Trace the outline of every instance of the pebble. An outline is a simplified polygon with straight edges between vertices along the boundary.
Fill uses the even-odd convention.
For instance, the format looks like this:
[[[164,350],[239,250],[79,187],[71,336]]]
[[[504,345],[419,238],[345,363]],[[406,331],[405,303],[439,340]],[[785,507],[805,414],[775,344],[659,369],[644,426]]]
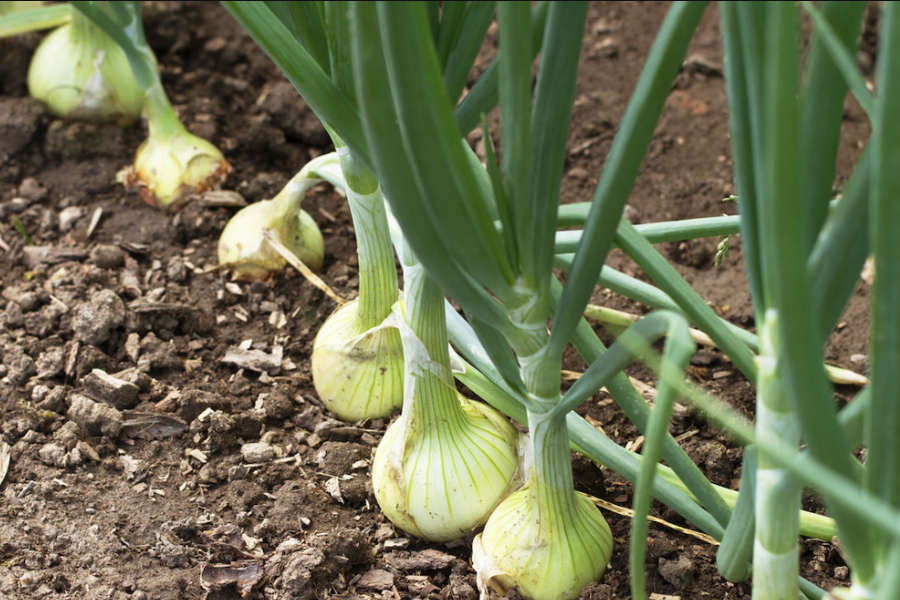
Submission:
[[[127,255],[125,251],[116,245],[108,244],[99,244],[92,249],[89,256],[88,262],[104,269],[116,269],[123,266]]]
[[[245,462],[253,464],[265,463],[273,459],[276,453],[273,445],[263,442],[245,443],[241,448],[241,452]]]
[[[55,443],[48,443],[41,447],[38,453],[40,460],[45,464],[52,466],[63,466],[65,460],[66,450],[62,447]]]
[[[76,307],[72,321],[72,326],[77,340],[84,343],[97,346],[109,340],[112,330],[122,326],[125,319],[125,304],[114,291],[103,289],[92,294],[90,300]]]
[[[78,206],[70,206],[62,210],[59,215],[59,231],[63,233],[67,232],[72,229],[75,223],[85,215],[85,208]]]
[[[659,571],[663,579],[679,590],[689,587],[692,584],[694,576],[694,568],[690,560],[686,557],[682,555],[676,560],[668,560],[665,558],[659,558]]]
[[[69,418],[81,426],[87,436],[95,436],[102,435],[112,438],[117,437],[123,426],[123,417],[121,412],[113,407],[96,402],[85,396],[78,394],[71,394],[71,405],[67,413]]]
[[[36,179],[32,177],[27,177],[21,183],[18,190],[19,195],[30,201],[35,202],[41,201],[47,196],[47,192],[46,188],[42,187]]]

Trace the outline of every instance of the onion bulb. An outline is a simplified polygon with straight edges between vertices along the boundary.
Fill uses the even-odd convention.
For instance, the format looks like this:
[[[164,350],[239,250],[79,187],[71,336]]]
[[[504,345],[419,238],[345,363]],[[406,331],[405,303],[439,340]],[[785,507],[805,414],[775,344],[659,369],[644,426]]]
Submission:
[[[482,532],[473,542],[473,563],[477,573],[477,582],[484,598],[488,586],[502,596],[514,586],[526,600],[574,600],[591,581],[599,581],[611,557],[613,544],[610,528],[599,510],[588,497],[573,490],[568,440],[564,416],[552,412],[541,416],[529,411],[529,437],[527,454],[533,462],[525,486],[511,495],[495,509]]]
[[[73,9],[71,22],[56,29],[46,36],[33,55],[29,68],[27,81],[30,95],[45,104],[50,112],[60,118],[69,118],[92,122],[111,122],[124,127],[131,125],[140,115],[144,102],[144,95],[135,78],[124,52],[114,41],[79,12]]]
[[[403,403],[403,351],[398,331],[384,323],[399,295],[395,258],[389,232],[384,200],[379,183],[352,154],[339,138],[334,137],[356,237],[359,263],[359,298],[340,308],[327,319],[316,337],[311,358],[311,368],[314,384],[323,403],[341,419],[348,421],[386,417]]]
[[[315,386],[322,403],[342,420],[353,422],[368,418],[387,417],[399,404],[398,400],[402,400],[404,359],[399,333],[396,328],[384,325],[362,330],[358,313],[360,305],[357,299],[336,310],[325,322],[316,336],[312,353],[311,368]]]
[[[407,245],[403,244],[401,259],[404,275],[405,297],[395,305],[393,319],[400,332],[405,360],[403,413],[388,429],[376,450],[372,468],[373,492],[382,510],[394,524],[408,533],[430,541],[444,542],[463,537],[484,524],[494,507],[521,483],[519,477],[520,434],[510,421],[493,408],[479,402],[470,401],[458,394],[452,372],[443,293],[415,259]]]
[[[156,207],[174,211],[181,208],[190,195],[203,192],[224,181],[231,168],[220,151],[211,143],[189,132],[180,121],[163,90],[159,82],[149,88],[145,96],[149,131],[148,139],[143,142],[137,152],[133,166],[125,167],[116,178],[128,188],[138,191],[144,201]]]
[[[438,422],[419,421],[404,414],[389,427],[376,451],[372,468],[374,494],[382,510],[392,523],[406,532],[429,541],[444,542],[463,537],[484,524],[494,508],[519,483],[515,478],[518,462],[518,432],[510,422],[493,408],[479,402],[469,401],[453,389],[451,398],[458,404],[454,407],[448,406]],[[428,404],[434,398],[424,397],[419,400]]]
[[[324,242],[318,226],[309,214],[299,207],[309,189],[325,180],[343,189],[343,180],[337,155],[333,153],[318,157],[306,165],[279,193],[275,198],[254,203],[242,209],[229,220],[220,237],[218,245],[219,264],[233,269],[236,279],[246,280],[265,279],[271,274],[283,270],[287,264],[285,258],[266,241],[266,231],[271,230],[282,244],[310,268],[317,270],[321,268],[324,257]]]

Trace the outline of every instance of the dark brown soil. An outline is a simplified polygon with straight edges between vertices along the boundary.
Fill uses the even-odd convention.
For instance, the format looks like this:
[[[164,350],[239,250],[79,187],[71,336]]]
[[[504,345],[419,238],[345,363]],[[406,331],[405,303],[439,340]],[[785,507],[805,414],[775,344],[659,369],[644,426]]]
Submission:
[[[215,581],[247,580],[250,598],[416,598],[473,600],[477,596],[468,540],[445,545],[423,543],[395,530],[379,511],[368,480],[369,459],[388,421],[341,424],[324,411],[309,378],[309,357],[314,335],[336,305],[294,271],[266,283],[236,284],[215,268],[217,235],[235,210],[197,200],[176,216],[160,213],[114,183],[116,171],[128,163],[144,135],[140,125],[128,130],[60,122],[47,116],[27,96],[25,77],[29,55],[41,37],[34,35],[0,42],[0,438],[11,447],[11,467],[0,487],[0,598],[157,599],[237,598],[237,587]],[[165,85],[185,124],[223,149],[234,170],[225,186],[251,202],[272,196],[308,159],[330,150],[327,135],[291,87],[218,4],[193,2],[146,2],[148,37],[158,55]],[[673,90],[629,204],[633,221],[649,222],[736,212],[723,198],[733,193],[717,13],[711,6]],[[591,5],[564,185],[564,202],[589,199],[651,42],[666,10],[667,3],[596,2]],[[714,545],[654,524],[645,575],[654,598],[739,598],[749,594],[750,583],[729,584],[716,574]],[[737,235],[721,267],[713,267],[717,239],[663,245],[660,249],[718,313],[744,327],[754,327]],[[325,281],[345,298],[354,297],[359,280],[349,208],[335,192],[322,185],[304,203],[326,237]],[[690,454],[716,483],[737,487],[741,451],[688,413],[672,424]],[[829,361],[860,372],[865,368],[867,286],[863,282],[826,348]],[[692,375],[737,408],[752,416],[754,391],[724,356],[705,348],[692,365]],[[617,546],[608,572],[583,595],[595,599],[628,599],[628,518],[607,512]],[[847,570],[828,543],[806,542],[801,557],[805,576],[826,588],[846,583]],[[577,460],[577,485],[622,507],[631,505],[631,487],[618,476]],[[583,410],[619,444],[633,443],[639,433],[602,394]],[[848,103],[838,184],[847,176],[868,136],[868,125],[860,110]],[[283,358],[262,371],[224,359],[239,346]],[[601,289],[595,301],[640,314],[645,308]],[[131,384],[105,395],[96,370],[117,375]],[[28,249],[12,224],[17,217],[37,247],[50,247],[47,255]],[[609,263],[635,276],[641,273],[616,251]],[[657,505],[657,516],[691,527],[671,511]],[[629,373],[652,384],[652,375],[637,366]],[[213,565],[245,560],[228,572]],[[574,356],[565,367],[578,370],[581,362]]]

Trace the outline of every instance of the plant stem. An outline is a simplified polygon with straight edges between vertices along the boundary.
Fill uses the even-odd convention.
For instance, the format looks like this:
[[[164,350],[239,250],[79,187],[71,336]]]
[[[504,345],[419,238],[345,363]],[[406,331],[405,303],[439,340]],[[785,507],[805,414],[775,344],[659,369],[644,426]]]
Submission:
[[[557,521],[561,521],[568,515],[575,514],[575,495],[568,436],[565,415],[557,415],[558,411],[535,412],[528,410],[529,434],[526,447],[526,471],[531,482],[537,491],[535,498],[537,502],[536,510],[542,515],[541,522],[547,522],[549,527],[555,527]]]
[[[145,91],[145,103],[148,119],[149,134],[148,139],[159,139],[163,141],[169,140],[177,133],[187,132],[174,110],[160,82],[158,82]]]
[[[74,18],[75,12],[69,4],[55,4],[55,5],[16,11],[0,15],[0,38],[10,37],[33,31],[48,29],[64,25]]]
[[[402,335],[406,365],[405,386],[413,385],[413,393],[404,394],[403,415],[419,426],[440,425],[449,431],[457,426],[462,417],[452,374],[449,367],[449,337],[446,324],[442,292],[412,255],[408,247],[404,246],[403,266],[405,294],[404,301],[406,320],[412,335]]]
[[[333,136],[347,184],[346,191],[355,231],[359,261],[359,308],[357,312],[357,322],[360,333],[378,326],[389,314],[398,297],[398,281],[383,197],[379,184],[371,174],[338,138]]]
[[[798,597],[799,558],[798,543],[801,487],[784,469],[779,467],[763,453],[758,460],[756,487],[756,534],[754,548],[754,583],[752,595],[753,600],[774,600]],[[772,308],[766,312],[761,339],[761,353],[758,361],[759,369],[756,410],[757,445],[763,446],[770,442],[797,445],[801,442],[799,424],[791,408],[782,380],[778,352],[780,348],[776,336],[777,314]]]

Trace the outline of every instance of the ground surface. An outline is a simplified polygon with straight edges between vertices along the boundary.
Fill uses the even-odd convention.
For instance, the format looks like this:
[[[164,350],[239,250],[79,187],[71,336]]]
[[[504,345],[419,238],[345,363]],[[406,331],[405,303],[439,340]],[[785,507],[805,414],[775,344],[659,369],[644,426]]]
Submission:
[[[116,171],[129,162],[144,135],[139,125],[127,130],[58,122],[28,100],[24,74],[38,36],[26,36],[0,45],[0,439],[11,447],[11,467],[0,487],[0,598],[198,599],[212,586],[211,599],[240,597],[232,584],[215,590],[216,579],[247,581],[250,598],[417,598],[474,600],[476,593],[468,540],[446,545],[423,543],[394,530],[375,504],[368,478],[370,457],[388,422],[339,423],[323,410],[309,377],[309,354],[316,331],[336,305],[293,271],[265,284],[236,284],[214,268],[216,236],[236,209],[196,201],[175,217],[155,210],[114,183]],[[270,197],[309,159],[329,150],[328,137],[294,91],[216,3],[147,2],[148,37],[159,56],[164,83],[188,128],[218,144],[235,168],[225,187],[251,202]],[[672,93],[629,204],[632,221],[646,222],[734,213],[735,205],[721,201],[733,192],[717,14],[707,14]],[[600,2],[591,4],[564,187],[564,201],[588,200],[666,4]],[[749,594],[749,584],[728,584],[715,572],[714,545],[654,524],[646,573],[650,592],[674,598],[738,598]],[[740,240],[736,236],[721,267],[712,266],[718,239],[662,245],[661,250],[720,314],[745,328],[754,326],[741,263]],[[326,237],[325,281],[344,297],[353,297],[358,283],[353,232],[346,202],[324,185],[304,201]],[[714,482],[736,487],[741,451],[687,413],[671,429]],[[863,283],[828,345],[828,360],[861,373],[864,368],[867,288]],[[706,348],[693,360],[692,375],[750,416],[754,390],[722,355]],[[596,599],[628,599],[627,518],[607,512],[617,542],[606,576],[583,594]],[[826,588],[844,583],[846,568],[828,543],[803,544],[804,574]],[[579,460],[576,479],[580,488],[627,508],[632,490],[620,477]],[[634,442],[639,434],[602,394],[589,402],[584,412],[621,445]],[[869,133],[860,111],[848,105],[839,183],[846,177]],[[226,360],[243,343],[270,356],[268,370]],[[131,382],[104,400],[95,369]],[[34,255],[11,224],[15,215],[37,245],[68,252]],[[624,298],[600,291],[596,302],[634,312],[645,310]],[[614,252],[610,263],[640,277],[638,270]],[[658,505],[657,515],[689,527],[673,512]],[[245,560],[230,572],[208,566],[237,559]],[[635,367],[630,374],[652,383],[650,374]],[[855,390],[840,388],[844,400]]]

